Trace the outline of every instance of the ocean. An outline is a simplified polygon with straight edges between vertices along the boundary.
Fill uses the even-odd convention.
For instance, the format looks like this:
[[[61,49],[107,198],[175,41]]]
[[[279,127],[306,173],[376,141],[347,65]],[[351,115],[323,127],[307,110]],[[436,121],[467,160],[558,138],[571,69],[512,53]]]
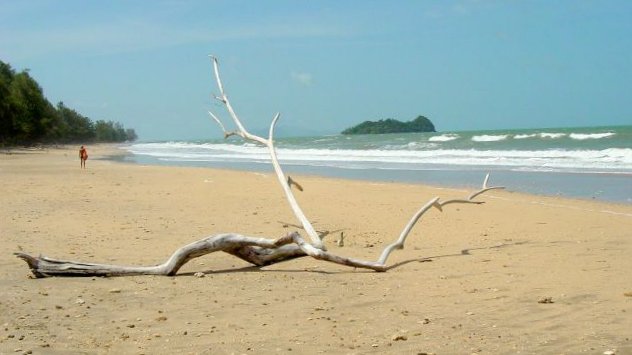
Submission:
[[[594,127],[547,129],[476,131],[371,135],[336,135],[312,137],[275,138],[279,160],[287,173],[317,175],[377,181],[389,181],[426,184],[450,187],[478,187],[487,172],[491,173],[491,183],[501,185],[512,191],[632,204],[632,126]],[[226,140],[220,138],[200,141],[171,141],[135,143],[122,147],[130,153],[124,159],[138,163],[237,169],[253,171],[272,171],[267,150],[254,143],[232,137]]]

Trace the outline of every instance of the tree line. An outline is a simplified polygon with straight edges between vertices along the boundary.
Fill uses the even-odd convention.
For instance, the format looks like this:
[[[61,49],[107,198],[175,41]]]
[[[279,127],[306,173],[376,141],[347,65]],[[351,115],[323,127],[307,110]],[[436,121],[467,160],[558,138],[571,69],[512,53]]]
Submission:
[[[0,60],[0,146],[60,143],[115,142],[132,141],[138,138],[133,129],[125,129],[122,124],[113,121],[99,120],[95,122],[60,102],[55,106],[44,97],[42,88],[29,74],[28,70],[17,72],[7,63]]]

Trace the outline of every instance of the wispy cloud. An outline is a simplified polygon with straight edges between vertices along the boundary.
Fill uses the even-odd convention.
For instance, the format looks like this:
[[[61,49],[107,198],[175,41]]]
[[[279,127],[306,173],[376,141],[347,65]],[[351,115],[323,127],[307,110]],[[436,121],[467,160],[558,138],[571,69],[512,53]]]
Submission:
[[[454,16],[467,16],[472,14],[472,11],[484,4],[484,2],[480,0],[460,0],[456,2],[451,4],[438,2],[438,4],[427,8],[424,13],[425,17],[436,19],[444,18],[448,18]]]
[[[312,76],[310,73],[300,72],[292,72],[291,75],[292,79],[300,84],[304,86],[310,86],[312,83]]]

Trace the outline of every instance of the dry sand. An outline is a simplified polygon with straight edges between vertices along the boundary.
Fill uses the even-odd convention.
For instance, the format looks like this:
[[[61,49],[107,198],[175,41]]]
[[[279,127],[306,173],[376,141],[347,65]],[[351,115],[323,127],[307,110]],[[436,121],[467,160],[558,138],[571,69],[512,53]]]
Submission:
[[[292,229],[295,221],[272,174],[205,169],[129,165],[98,159],[113,152],[112,146],[91,146],[87,170],[79,169],[78,147],[0,154],[0,353],[226,354],[266,354],[270,353],[399,354],[602,354],[609,350],[632,355],[632,206],[600,203],[493,191],[481,197],[485,204],[448,206],[443,212],[430,211],[412,233],[405,249],[394,252],[389,263],[411,261],[383,274],[302,258],[260,269],[221,252],[192,260],[174,277],[142,276],[110,278],[31,278],[26,264],[11,254],[20,251],[64,259],[122,264],[156,264],[167,258],[177,247],[222,231],[277,238]],[[296,178],[306,190],[296,196],[317,229],[332,232],[326,239],[330,252],[376,260],[383,245],[396,237],[412,213],[434,196],[449,198],[465,196],[467,191],[406,184],[377,183],[308,177]],[[345,235],[345,246],[336,246],[341,230]],[[197,272],[207,273],[203,279],[192,275]]]

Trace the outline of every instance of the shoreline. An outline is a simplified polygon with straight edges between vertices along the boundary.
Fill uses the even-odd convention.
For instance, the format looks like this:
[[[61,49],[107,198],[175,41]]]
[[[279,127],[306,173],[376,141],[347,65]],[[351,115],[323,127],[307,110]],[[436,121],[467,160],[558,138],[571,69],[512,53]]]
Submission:
[[[631,192],[622,179],[632,180],[632,174],[622,173],[593,173],[518,171],[494,168],[488,170],[480,169],[441,168],[424,170],[372,169],[353,169],[323,166],[314,166],[295,164],[287,164],[280,161],[286,174],[342,179],[371,182],[417,184],[428,186],[461,189],[470,189],[477,188],[488,172],[494,184],[505,186],[509,191],[537,196],[554,197],[628,205],[632,205],[632,197]],[[142,156],[126,151],[125,154],[119,154],[111,160],[125,163],[158,166],[193,167],[239,171],[272,172],[271,163],[220,162],[198,161],[166,161],[152,157]],[[120,146],[120,150],[125,150],[124,146]]]
[[[0,252],[0,352],[91,353],[328,353],[332,354],[471,353],[600,353],[615,349],[617,354],[631,353],[632,293],[627,270],[632,269],[632,206],[493,190],[479,197],[483,205],[448,205],[443,212],[430,210],[413,230],[404,249],[394,252],[388,262],[402,265],[383,273],[357,270],[305,257],[258,269],[227,254],[213,254],[191,260],[175,277],[57,278],[30,280],[27,265],[10,253],[19,251],[78,261],[130,265],[154,265],[165,260],[175,249],[210,235],[226,232],[273,238],[294,230],[295,219],[282,195],[275,176],[269,173],[124,164],[99,159],[115,148],[111,146],[88,146],[90,157],[85,170],[79,169],[78,146],[26,154],[0,155],[1,235]],[[436,195],[445,199],[465,197],[470,190],[397,183],[370,182],[297,175],[305,190],[295,196],[317,230],[330,232],[325,241],[331,253],[370,260],[377,259],[383,247],[397,237],[413,212]],[[344,247],[336,244],[341,232],[345,235]],[[201,271],[206,277],[192,276]],[[552,303],[539,302],[549,297]]]
[[[90,160],[118,164],[126,164],[141,167],[173,168],[186,170],[191,169],[195,170],[200,169],[210,172],[224,172],[232,174],[250,173],[257,175],[263,175],[275,176],[270,164],[261,164],[260,169],[223,167],[195,166],[171,162],[157,163],[143,163],[138,161],[134,154],[124,149],[125,143],[100,143],[90,146],[92,151],[98,151],[97,156],[91,154]],[[591,205],[596,204],[603,208],[585,208],[584,211],[619,214],[632,217],[632,209],[630,213],[607,210],[607,206],[619,207],[626,211],[632,204],[621,201],[611,201],[560,195],[540,194],[521,191],[514,191],[505,188],[501,191],[515,197],[519,197],[524,203],[575,209],[577,203]],[[373,185],[386,185],[418,187],[425,189],[469,192],[479,188],[485,175],[484,171],[474,172],[481,177],[480,181],[473,181],[467,186],[456,186],[427,183],[416,181],[403,181],[383,179],[373,179],[366,177],[347,177],[334,174],[330,175],[322,173],[303,173],[299,171],[293,171],[287,172],[286,166],[282,166],[287,175],[292,174],[295,178],[315,180],[329,180],[340,183],[349,182],[367,183]],[[56,151],[64,152],[64,156],[71,155],[67,152],[74,150],[74,145],[67,144],[55,146],[43,146],[39,148],[22,148],[16,149],[7,155],[16,154],[31,153],[35,154]],[[494,181],[494,175],[490,172],[490,181]],[[502,199],[507,197],[491,196],[495,199]],[[327,170],[316,167],[316,170]]]

